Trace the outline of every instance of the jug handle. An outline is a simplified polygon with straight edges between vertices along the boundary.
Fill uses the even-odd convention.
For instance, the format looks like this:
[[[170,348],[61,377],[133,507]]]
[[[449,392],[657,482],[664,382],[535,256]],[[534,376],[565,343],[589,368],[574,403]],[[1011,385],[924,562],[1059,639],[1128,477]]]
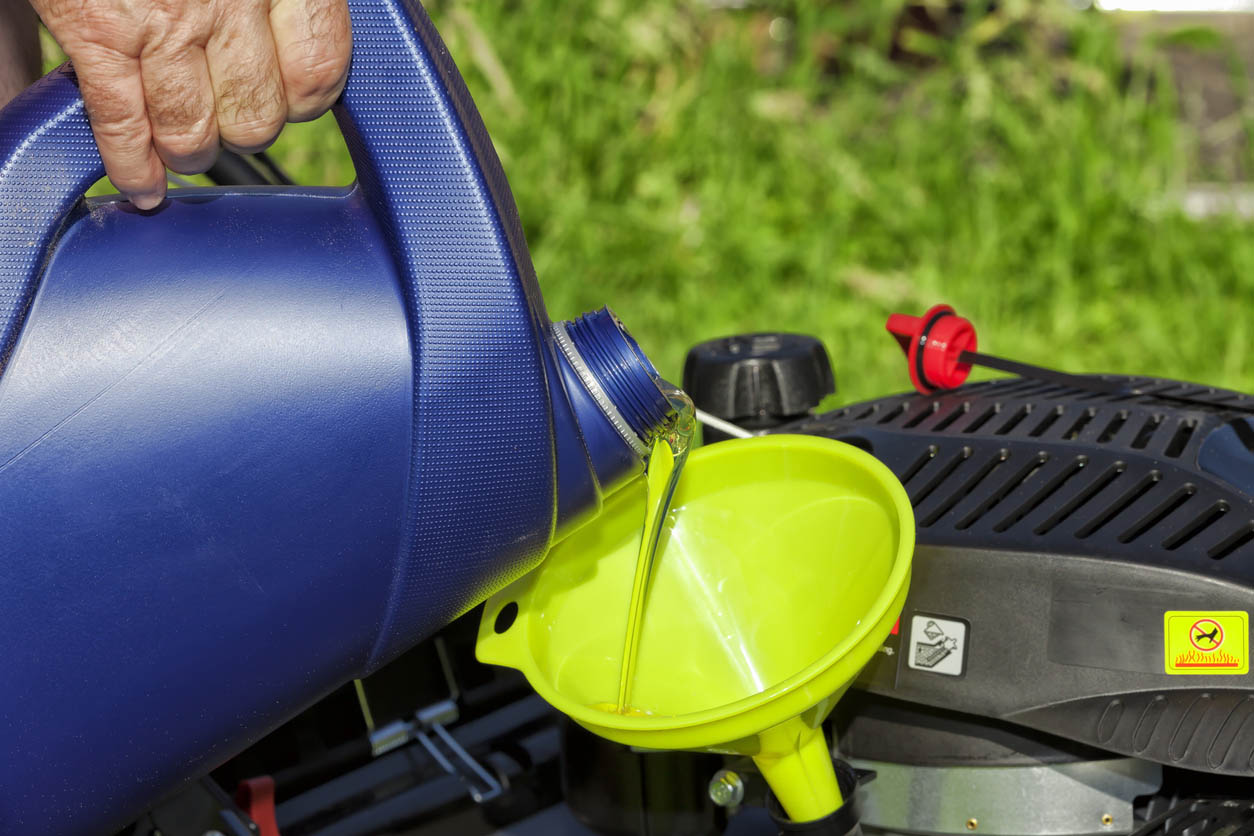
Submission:
[[[463,294],[467,281],[495,281],[510,307],[526,306],[536,324],[545,317],[512,195],[485,129],[462,80],[435,29],[417,0],[349,0],[353,28],[354,54],[346,89],[334,109],[356,169],[359,187],[383,227],[413,309],[442,305]],[[0,375],[6,366],[54,242],[81,196],[104,173],[71,66],[66,65],[37,82],[0,112]]]

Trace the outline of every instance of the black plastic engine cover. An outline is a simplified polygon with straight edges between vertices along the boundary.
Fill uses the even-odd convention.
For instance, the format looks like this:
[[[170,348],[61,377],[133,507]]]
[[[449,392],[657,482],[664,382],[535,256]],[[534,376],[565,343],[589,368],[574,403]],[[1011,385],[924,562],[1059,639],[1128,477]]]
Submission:
[[[851,406],[777,429],[826,436],[859,445],[885,462],[904,483],[915,510],[919,535],[911,589],[899,628],[856,683],[865,690],[922,704],[1010,721],[1101,748],[1180,767],[1238,775],[1254,775],[1254,675],[1167,675],[1164,657],[1164,613],[1171,610],[1252,611],[1254,602],[1254,427],[1243,410],[1254,402],[1246,395],[1168,381],[1111,377],[1147,394],[1111,396],[1021,379],[972,384],[941,396],[899,395]],[[947,629],[961,657],[928,669],[936,654],[908,663],[910,642],[944,643]],[[1213,404],[1181,404],[1181,396]]]
[[[1133,836],[1250,836],[1254,831],[1254,804],[1247,799],[1189,799],[1174,805],[1171,809],[1156,817],[1134,832]]]

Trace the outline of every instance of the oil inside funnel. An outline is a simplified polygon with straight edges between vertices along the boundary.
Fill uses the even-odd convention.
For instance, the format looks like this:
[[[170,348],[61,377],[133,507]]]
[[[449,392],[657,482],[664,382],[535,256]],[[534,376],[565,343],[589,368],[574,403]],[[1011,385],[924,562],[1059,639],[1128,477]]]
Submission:
[[[557,545],[540,567],[489,600],[479,634],[479,659],[520,669],[544,699],[596,734],[636,747],[726,752],[752,756],[791,818],[800,821],[821,818],[842,803],[820,724],[856,674],[881,645],[904,605],[913,547],[913,522],[907,497],[895,477],[873,457],[848,445],[817,437],[778,435],[719,443],[693,452],[677,487],[640,616],[640,632],[629,687],[631,711],[617,712],[628,613],[645,508],[644,484],[612,496],[599,518]],[[497,615],[518,608],[512,622]]]

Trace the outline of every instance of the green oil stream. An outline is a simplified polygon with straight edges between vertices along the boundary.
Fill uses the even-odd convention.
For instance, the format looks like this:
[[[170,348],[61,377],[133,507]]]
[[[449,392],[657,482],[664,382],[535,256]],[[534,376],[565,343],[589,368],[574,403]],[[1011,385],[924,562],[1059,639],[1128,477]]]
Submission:
[[[671,388],[665,392],[675,413],[671,422],[654,438],[649,458],[646,464],[646,514],[632,587],[621,667],[616,712],[622,714],[637,713],[629,704],[630,688],[633,679],[650,579],[664,524],[690,447],[696,424],[694,404],[682,390]]]

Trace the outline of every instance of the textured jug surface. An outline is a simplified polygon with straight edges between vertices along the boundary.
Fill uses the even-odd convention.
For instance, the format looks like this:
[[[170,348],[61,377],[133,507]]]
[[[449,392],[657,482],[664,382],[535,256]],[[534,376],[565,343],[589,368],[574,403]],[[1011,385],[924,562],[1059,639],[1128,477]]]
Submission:
[[[102,171],[71,72],[55,72],[0,113],[0,508],[0,659],[0,833],[107,833],[179,781],[216,764],[347,679],[373,669],[539,562],[559,522],[595,511],[601,490],[639,467],[553,341],[505,179],[464,86],[422,9],[412,0],[350,0],[356,45],[348,86],[336,111],[360,180],[353,190],[186,191],[147,215],[116,201],[81,204],[80,194]]]
[[[363,202],[274,196],[170,204],[159,225],[128,210],[100,210],[71,224],[50,264],[0,388],[0,654],[6,670],[0,685],[0,833],[102,833],[180,777],[211,768],[293,711],[364,669],[379,632],[402,550],[412,428],[411,356],[402,300],[384,253],[359,246],[367,233],[344,222],[370,219]],[[232,241],[237,268],[230,271],[206,244],[243,224],[269,230]],[[274,247],[274,234],[305,250],[298,259]],[[97,246],[104,239],[129,241],[106,260]],[[185,257],[155,260],[153,253],[175,244]]]

